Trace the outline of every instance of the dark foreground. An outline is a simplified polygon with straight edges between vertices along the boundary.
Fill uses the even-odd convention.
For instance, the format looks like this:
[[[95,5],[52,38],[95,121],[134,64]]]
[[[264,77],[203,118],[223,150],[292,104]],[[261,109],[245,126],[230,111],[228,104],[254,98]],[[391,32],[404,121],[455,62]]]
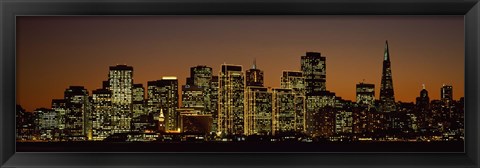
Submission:
[[[112,142],[16,142],[16,152],[464,152],[464,141],[456,141],[454,142],[316,142],[312,143],[298,142],[200,142]]]

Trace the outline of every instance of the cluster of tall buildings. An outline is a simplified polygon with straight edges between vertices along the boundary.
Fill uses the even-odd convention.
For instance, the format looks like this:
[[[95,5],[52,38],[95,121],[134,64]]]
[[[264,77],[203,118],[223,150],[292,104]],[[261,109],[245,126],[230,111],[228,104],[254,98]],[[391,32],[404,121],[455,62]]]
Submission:
[[[106,140],[125,135],[131,140],[186,139],[190,138],[214,140],[223,140],[234,137],[262,136],[275,137],[279,140],[293,136],[334,140],[394,140],[401,139],[434,140],[463,139],[463,98],[459,101],[453,100],[452,87],[444,84],[441,89],[441,100],[430,101],[427,90],[423,89],[415,103],[395,102],[392,73],[388,44],[386,42],[379,100],[375,99],[375,84],[362,83],[356,84],[356,102],[345,100],[326,88],[326,57],[316,52],[307,52],[301,59],[301,68],[297,71],[284,70],[280,79],[280,87],[272,88],[264,86],[264,73],[254,62],[252,67],[244,71],[241,65],[222,64],[218,73],[213,72],[211,67],[201,65],[190,68],[190,75],[181,87],[176,76],[164,76],[160,80],[148,81],[146,87],[133,81],[133,67],[124,65],[110,66],[107,80],[103,82],[103,87],[95,90],[90,94],[83,86],[71,86],[65,90],[63,99],[53,99],[50,109],[41,108],[32,113],[17,108],[17,136],[19,140],[84,141],[88,140],[99,141]]]

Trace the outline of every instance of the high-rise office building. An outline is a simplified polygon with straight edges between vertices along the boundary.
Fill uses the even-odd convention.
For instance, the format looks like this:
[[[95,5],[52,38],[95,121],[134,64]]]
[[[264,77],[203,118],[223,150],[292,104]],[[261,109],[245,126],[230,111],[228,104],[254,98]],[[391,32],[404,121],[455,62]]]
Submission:
[[[134,84],[133,87],[132,91],[133,93],[132,108],[133,114],[133,118],[139,117],[141,115],[146,115],[145,104],[145,89],[142,84]]]
[[[385,44],[384,55],[383,64],[382,75],[380,93],[380,111],[385,112],[391,112],[396,110],[395,100],[394,95],[394,89],[393,84],[392,73],[390,57],[389,50],[388,42],[387,40]]]
[[[443,84],[442,86],[440,96],[441,94],[441,101],[446,104],[450,104],[453,100],[453,87],[450,85]]]
[[[158,81],[148,81],[147,84],[147,99],[146,108],[147,114],[156,114],[160,112],[160,89],[158,86]]]
[[[212,90],[211,86],[212,78],[212,68],[204,65],[197,65],[199,66],[191,67],[190,70],[190,76],[187,80],[187,84],[185,86],[189,85],[186,89],[190,92],[194,92],[194,90],[199,89],[201,89],[201,95],[197,95],[202,97],[202,102],[200,102],[200,98],[197,103],[199,104],[201,103],[203,107],[202,113],[207,114],[211,114],[213,113],[211,101],[212,97]]]
[[[211,93],[210,98],[210,105],[211,109],[210,109],[213,120],[212,128],[212,132],[217,132],[218,114],[218,108],[219,110],[218,104],[218,100],[219,82],[219,77],[217,76],[212,76],[210,87],[211,88],[210,93]]]
[[[284,71],[282,72],[281,81],[281,88],[293,89],[291,90],[293,90],[295,94],[304,95],[305,95],[305,77],[304,77],[302,72],[300,71]]]
[[[362,83],[356,84],[356,102],[359,106],[364,107],[374,107],[375,105],[375,86],[374,84]]]
[[[257,68],[256,64],[256,60],[255,59],[251,69],[247,70],[245,74],[245,78],[246,82],[245,81],[246,86],[256,86],[263,87],[264,83],[264,75],[263,71]]]
[[[179,106],[178,80],[177,77],[169,76],[165,76],[167,77],[162,77],[162,79],[158,81],[158,85],[160,92],[160,108],[162,109],[165,116],[165,127],[167,131],[174,131],[178,130],[179,126],[178,119],[179,121],[179,114],[177,113],[177,109]]]
[[[272,131],[274,135],[279,133],[286,132],[291,132],[296,131],[297,123],[296,115],[295,102],[295,94],[292,89],[276,88],[272,88],[272,117]],[[302,124],[303,126],[303,120],[301,120]]]
[[[430,100],[428,95],[428,91],[425,89],[425,85],[421,86],[424,88],[420,91],[420,93],[419,97],[416,98],[416,106],[421,109],[424,110],[429,109]]]
[[[56,111],[56,112],[58,115],[58,128],[60,129],[61,139],[66,138],[66,133],[67,133],[65,129],[66,125],[65,127],[66,111],[67,113],[66,103],[65,99],[53,99],[51,104],[52,110]]]
[[[308,135],[313,136],[326,137],[330,136],[334,133],[335,119],[335,113],[336,98],[335,93],[327,91],[317,92],[318,95],[312,95],[306,97],[306,102],[305,125],[305,130]]]
[[[91,110],[88,91],[82,86],[71,86],[65,90],[64,95],[66,109],[65,116],[65,127],[67,134],[69,140],[85,140],[91,131]]]
[[[210,103],[204,101],[204,88],[199,86],[193,85],[183,85],[182,88],[182,107],[190,108],[194,108],[199,109],[203,112],[205,109],[206,103]]]
[[[245,135],[272,135],[272,93],[268,91],[268,89],[264,87],[254,86],[247,86],[245,93],[245,98],[244,96],[245,104],[244,123]]]
[[[92,97],[93,101],[92,102],[93,106],[92,123],[92,139],[95,141],[102,141],[113,133],[114,124],[113,121],[115,116],[112,108],[112,104],[111,100],[112,98],[111,91],[107,89],[99,89],[92,91]]]
[[[326,89],[326,57],[321,56],[321,53],[315,52],[307,52],[306,55],[301,57],[301,69],[305,78],[305,83],[306,95],[316,94],[314,93],[321,91],[325,91]]]
[[[284,71],[282,72],[281,83],[281,88],[287,89],[291,89],[294,96],[293,101],[294,99],[295,121],[295,130],[298,132],[304,132],[305,130],[305,113],[306,109],[305,83],[305,77],[303,76],[303,72],[299,71]]]
[[[227,134],[234,134],[239,135],[244,133],[244,75],[242,70],[242,66],[238,65],[229,65],[223,64],[220,71],[219,76],[219,84],[218,107],[219,105],[218,114],[218,131]]]
[[[204,65],[197,65],[199,66],[191,67],[190,70],[190,76],[187,80],[187,85],[193,85],[203,87],[209,87],[212,76],[212,68]]]
[[[41,108],[37,108],[39,109],[34,110],[34,123],[36,132],[38,132],[39,136],[38,138],[41,140],[58,140],[59,137],[58,132],[58,125],[59,117],[57,112],[51,109]]]
[[[108,88],[111,92],[112,96],[111,100],[112,104],[112,109],[114,113],[112,122],[113,124],[113,133],[122,133],[129,132],[130,130],[132,115],[132,105],[133,73],[133,69],[131,66],[123,65],[118,65],[116,66],[110,66],[109,73],[109,88]]]

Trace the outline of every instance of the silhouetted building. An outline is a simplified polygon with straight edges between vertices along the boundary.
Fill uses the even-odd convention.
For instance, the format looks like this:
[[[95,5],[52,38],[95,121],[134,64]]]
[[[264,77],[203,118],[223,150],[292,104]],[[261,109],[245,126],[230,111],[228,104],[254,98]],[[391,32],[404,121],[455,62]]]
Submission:
[[[356,103],[361,106],[364,107],[374,107],[375,103],[375,85],[373,84],[362,83],[364,82],[357,84],[356,85]]]
[[[307,97],[308,95],[313,94],[320,91],[325,91],[326,89],[326,57],[321,56],[321,53],[315,52],[307,52],[306,55],[301,57],[301,69],[305,78],[305,85],[306,93]]]
[[[201,114],[196,112],[192,109],[191,111],[184,111],[180,113],[180,129],[182,133],[187,134],[197,134],[206,135],[210,133],[211,131],[212,122],[213,120],[211,115],[207,114]]]
[[[30,112],[28,112],[19,105],[17,105],[16,108],[16,139],[20,141],[32,140],[34,139],[35,131],[35,126],[34,121],[35,123],[35,117],[34,113]]]
[[[244,76],[242,70],[242,66],[238,65],[228,65],[224,64],[221,66],[221,70],[219,74],[219,87],[218,104],[219,108],[218,119],[218,131],[223,133],[230,134],[235,134],[239,135],[244,133]]]
[[[428,91],[425,89],[425,85],[423,85],[423,89],[420,92],[419,98],[418,96],[416,99],[416,106],[421,109],[424,110],[430,109],[429,108],[430,100],[428,95]]]
[[[110,66],[109,73],[109,89],[112,95],[111,101],[112,105],[112,109],[114,113],[112,122],[113,124],[113,133],[122,133],[129,132],[130,130],[132,115],[132,98],[133,92],[132,94],[133,84],[133,67],[125,65],[118,65],[114,66]]]
[[[245,135],[272,135],[272,93],[268,92],[268,89],[264,87],[254,86],[247,86],[245,93],[245,114],[244,118],[245,126]]]
[[[255,59],[251,69],[247,70],[245,74],[245,78],[246,82],[245,81],[246,86],[256,86],[263,87],[264,81],[264,74],[262,70],[258,69],[257,68]]]
[[[391,66],[389,51],[388,45],[388,41],[386,41],[385,46],[383,64],[382,75],[380,93],[380,111],[385,112],[391,112],[396,110],[395,104],[394,91]]]

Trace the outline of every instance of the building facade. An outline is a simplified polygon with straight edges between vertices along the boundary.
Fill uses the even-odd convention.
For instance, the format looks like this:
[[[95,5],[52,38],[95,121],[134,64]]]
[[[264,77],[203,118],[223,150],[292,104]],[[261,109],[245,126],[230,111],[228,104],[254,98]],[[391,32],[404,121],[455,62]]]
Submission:
[[[231,65],[223,64],[220,71],[219,76],[219,82],[218,107],[219,105],[218,114],[218,132],[219,132],[231,135],[239,135],[244,134],[244,75],[242,71],[242,66],[238,65]]]

